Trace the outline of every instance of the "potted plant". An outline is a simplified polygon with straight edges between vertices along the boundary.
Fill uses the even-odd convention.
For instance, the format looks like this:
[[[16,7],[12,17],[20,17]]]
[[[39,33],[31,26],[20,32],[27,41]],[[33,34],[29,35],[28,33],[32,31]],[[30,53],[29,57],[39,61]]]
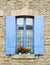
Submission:
[[[18,53],[25,54],[23,53],[27,54],[30,53],[31,49],[29,48],[25,48],[22,46],[20,46],[17,48],[18,52]]]

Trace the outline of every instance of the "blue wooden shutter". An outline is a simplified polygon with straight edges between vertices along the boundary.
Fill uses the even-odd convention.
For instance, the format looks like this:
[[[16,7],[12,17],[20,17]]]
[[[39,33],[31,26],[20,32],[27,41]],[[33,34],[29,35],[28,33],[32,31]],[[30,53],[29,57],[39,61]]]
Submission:
[[[42,16],[35,16],[34,21],[34,54],[43,54],[44,52],[44,17]]]
[[[15,22],[15,16],[6,16],[6,53],[7,55],[11,54],[15,54],[15,50],[16,38],[16,33],[15,30],[16,32],[15,25],[16,25]]]

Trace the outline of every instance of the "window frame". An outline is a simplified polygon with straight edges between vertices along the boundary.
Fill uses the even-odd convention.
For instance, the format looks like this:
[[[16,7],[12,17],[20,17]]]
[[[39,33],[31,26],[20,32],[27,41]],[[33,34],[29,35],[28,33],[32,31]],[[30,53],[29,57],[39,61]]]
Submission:
[[[16,16],[16,24],[17,22],[17,18],[24,18],[24,26],[23,24],[24,28],[24,35],[25,33],[24,38],[24,43],[23,44],[26,49],[26,18],[32,18],[33,20],[33,30],[32,28],[33,32],[32,31],[33,35],[32,38],[33,36],[32,47],[33,52],[30,53],[33,54],[34,54],[34,16]],[[18,52],[15,53],[18,54]],[[17,32],[16,31],[16,33],[17,33]],[[17,40],[17,37],[16,38]]]

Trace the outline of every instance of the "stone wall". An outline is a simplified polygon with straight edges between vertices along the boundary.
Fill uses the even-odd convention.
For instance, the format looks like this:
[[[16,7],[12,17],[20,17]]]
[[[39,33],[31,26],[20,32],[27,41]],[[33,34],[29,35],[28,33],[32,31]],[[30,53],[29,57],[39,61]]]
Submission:
[[[50,0],[0,0],[0,65],[50,65]],[[17,55],[16,57],[8,56],[5,55],[5,43],[6,37],[5,39],[6,31],[5,33],[6,29],[6,17],[4,17],[9,15],[12,16],[12,15],[16,16],[21,15],[29,15],[34,16],[39,15],[43,15],[45,19],[44,20],[44,27],[45,25],[44,30],[45,37],[43,38],[45,38],[44,49],[44,55],[42,56],[37,56],[29,58],[30,57],[26,58],[17,58]]]

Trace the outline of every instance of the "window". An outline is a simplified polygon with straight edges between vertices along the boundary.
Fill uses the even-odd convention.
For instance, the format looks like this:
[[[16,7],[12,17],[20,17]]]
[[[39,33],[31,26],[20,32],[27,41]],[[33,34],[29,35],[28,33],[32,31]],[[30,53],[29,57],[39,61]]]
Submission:
[[[13,55],[16,54],[16,48],[20,45],[22,45],[27,48],[31,48],[31,53],[36,54],[41,54],[39,55],[44,54],[44,17],[42,16],[33,16],[35,17],[31,16],[33,17],[28,16],[30,17],[26,16],[19,16],[21,17],[17,16],[19,17],[11,16],[6,16],[6,49],[5,47],[6,51],[6,55],[11,55],[9,54]]]
[[[19,17],[15,18],[18,20],[16,20],[16,24],[17,36],[16,34],[17,38],[17,42],[16,43],[18,48],[20,45],[21,45],[27,48],[30,48],[31,49],[31,53],[33,53],[33,26],[34,28],[33,23],[34,17],[21,17],[17,18]]]

